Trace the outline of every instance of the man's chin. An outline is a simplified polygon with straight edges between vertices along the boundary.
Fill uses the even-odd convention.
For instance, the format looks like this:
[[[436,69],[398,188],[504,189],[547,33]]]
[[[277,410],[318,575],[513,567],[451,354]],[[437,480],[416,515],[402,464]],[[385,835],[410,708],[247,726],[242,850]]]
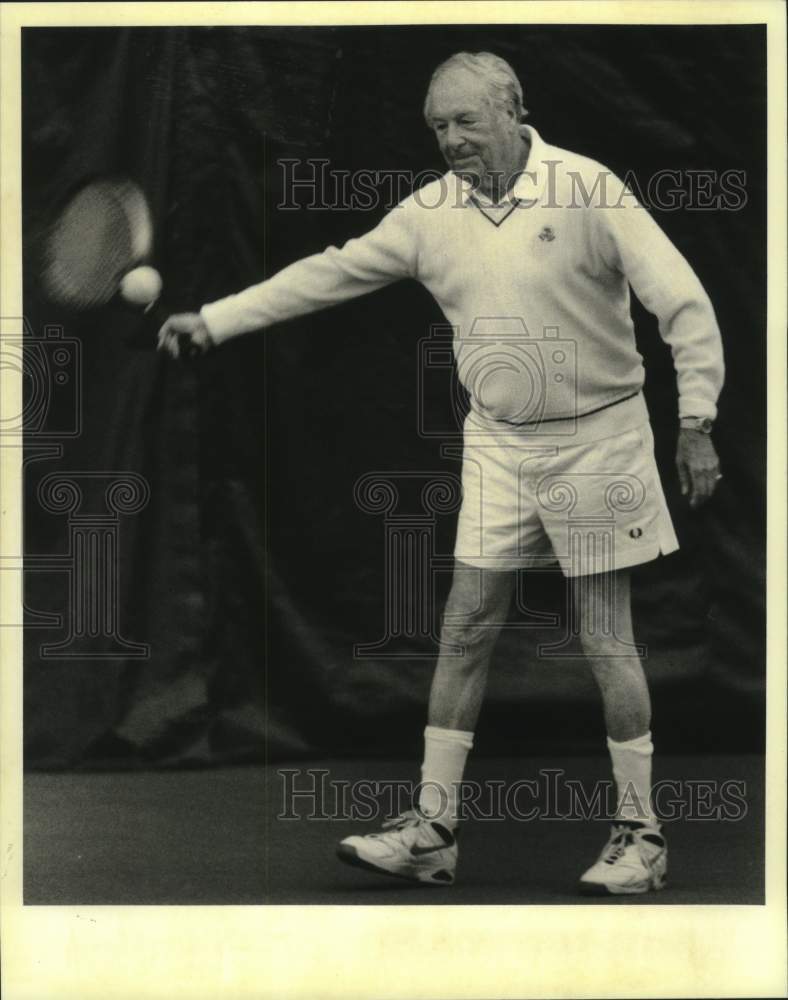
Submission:
[[[478,186],[481,180],[481,176],[479,170],[470,165],[466,166],[461,164],[453,164],[450,168],[452,172],[463,180],[467,180],[474,186]]]

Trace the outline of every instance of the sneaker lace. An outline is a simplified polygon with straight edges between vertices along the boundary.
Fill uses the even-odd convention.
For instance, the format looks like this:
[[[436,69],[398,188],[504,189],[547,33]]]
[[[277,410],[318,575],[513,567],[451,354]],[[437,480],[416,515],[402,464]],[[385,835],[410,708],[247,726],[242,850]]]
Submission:
[[[425,819],[414,809],[405,812],[398,816],[385,820],[382,824],[382,830],[387,831],[397,831],[420,824]]]
[[[599,860],[609,865],[613,865],[624,855],[626,848],[634,843],[634,838],[632,832],[627,829],[619,829],[615,828],[608,842],[602,852]]]
[[[409,847],[423,839],[422,832],[428,839],[424,842],[433,843],[438,834],[432,831],[433,824],[416,809],[411,809],[382,823],[382,832],[368,835],[372,838],[394,845],[404,845]]]
[[[370,833],[366,836],[372,840],[381,841],[389,843],[397,843],[402,841],[401,834],[406,831],[414,830],[422,823],[422,819],[413,809],[402,814],[384,821],[381,826],[381,832]]]

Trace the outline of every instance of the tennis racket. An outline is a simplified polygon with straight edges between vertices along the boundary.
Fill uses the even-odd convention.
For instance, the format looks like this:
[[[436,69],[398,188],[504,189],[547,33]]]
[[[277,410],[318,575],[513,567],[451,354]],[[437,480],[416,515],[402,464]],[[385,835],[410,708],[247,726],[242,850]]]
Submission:
[[[94,178],[82,184],[68,199],[51,226],[45,239],[41,272],[44,291],[52,302],[76,311],[95,310],[115,301],[140,318],[137,327],[124,341],[129,346],[155,349],[157,331],[171,312],[158,300],[145,306],[129,306],[117,293],[124,276],[149,258],[153,243],[153,225],[147,199],[138,185],[127,178]]]
[[[44,289],[53,302],[78,310],[92,309],[107,304],[115,294],[124,275],[147,258],[152,248],[153,232],[151,218],[146,199],[139,187],[133,181],[122,179],[94,179],[81,186],[69,199],[54,221],[45,241],[42,273]]]

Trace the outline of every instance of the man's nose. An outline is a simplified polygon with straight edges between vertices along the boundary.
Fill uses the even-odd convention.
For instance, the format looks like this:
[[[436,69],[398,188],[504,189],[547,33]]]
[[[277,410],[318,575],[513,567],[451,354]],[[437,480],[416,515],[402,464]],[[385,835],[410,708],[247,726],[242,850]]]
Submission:
[[[448,150],[452,151],[460,148],[464,145],[465,137],[461,128],[455,124],[449,123],[446,130],[445,137],[445,145]]]

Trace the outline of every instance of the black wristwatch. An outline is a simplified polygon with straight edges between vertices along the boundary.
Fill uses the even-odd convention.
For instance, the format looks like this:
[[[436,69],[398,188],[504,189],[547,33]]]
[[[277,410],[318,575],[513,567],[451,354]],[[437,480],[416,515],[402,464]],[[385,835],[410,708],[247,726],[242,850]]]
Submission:
[[[709,435],[712,431],[714,423],[712,419],[708,417],[700,417],[689,416],[680,418],[680,428],[697,431]]]

